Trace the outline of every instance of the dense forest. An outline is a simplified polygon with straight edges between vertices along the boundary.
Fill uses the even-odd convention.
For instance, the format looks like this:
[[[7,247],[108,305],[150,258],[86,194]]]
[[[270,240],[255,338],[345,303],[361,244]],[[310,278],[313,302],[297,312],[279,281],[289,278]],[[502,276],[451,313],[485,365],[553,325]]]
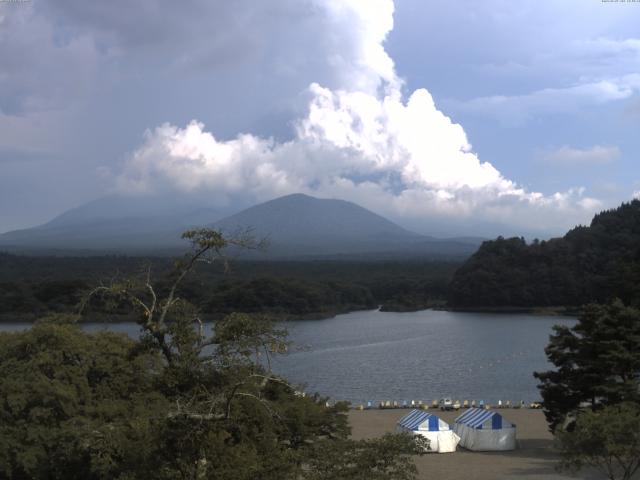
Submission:
[[[640,298],[640,201],[634,200],[615,209],[604,211],[596,215],[589,226],[578,226],[567,233],[564,237],[543,241],[536,240],[529,244],[522,238],[499,238],[493,241],[484,242],[480,248],[455,274],[449,289],[448,303],[454,307],[506,307],[578,306],[592,302],[605,303],[615,297],[622,299],[625,303],[637,305]]]
[[[281,317],[311,318],[322,317],[353,310],[375,308],[381,304],[383,309],[398,311],[419,309],[442,304],[446,301],[447,287],[459,263],[446,261],[380,261],[376,262],[342,261],[244,261],[240,258],[231,262],[228,272],[221,264],[199,266],[196,272],[180,286],[180,295],[198,306],[205,315],[221,315],[232,312],[258,312],[274,314]],[[169,286],[174,259],[115,256],[83,257],[41,257],[0,254],[0,319],[7,321],[34,319],[44,314],[74,312],[84,295],[97,285],[109,283],[120,278],[145,275],[149,266],[160,290]],[[111,313],[105,319],[125,320],[124,316]],[[100,305],[94,303],[94,318],[100,315]]]

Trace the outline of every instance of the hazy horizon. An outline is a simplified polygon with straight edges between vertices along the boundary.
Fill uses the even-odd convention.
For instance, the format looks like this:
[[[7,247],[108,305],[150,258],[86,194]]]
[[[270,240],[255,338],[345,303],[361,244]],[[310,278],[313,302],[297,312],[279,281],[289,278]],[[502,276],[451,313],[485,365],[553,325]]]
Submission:
[[[257,206],[286,197],[295,197],[302,195],[321,200],[344,200],[338,198],[329,198],[305,194],[298,192],[273,198],[254,204],[237,203],[232,205],[217,205],[197,196],[176,198],[148,196],[139,197],[135,196],[108,195],[79,205],[56,215],[44,222],[22,228],[4,231],[0,231],[0,235],[7,233],[47,226],[51,224],[58,226],[68,224],[68,219],[85,221],[88,225],[95,221],[108,221],[116,219],[138,219],[147,218],[152,222],[156,219],[178,217],[188,212],[201,220],[196,223],[203,226],[211,225]],[[510,237],[523,237],[530,241],[535,238],[544,239],[565,235],[566,230],[544,234],[528,229],[519,229],[506,225],[484,222],[474,224],[470,222],[462,226],[456,221],[437,220],[426,225],[422,223],[413,223],[402,218],[398,220],[380,215],[407,231],[421,235],[444,239],[456,237],[468,237],[492,239],[499,236]],[[111,205],[121,206],[130,202],[130,208],[114,211],[105,210]],[[151,207],[157,201],[158,208]],[[91,218],[86,217],[89,213],[94,214]],[[377,215],[377,211],[366,209]],[[345,200],[358,206],[358,203]],[[570,229],[581,224],[574,224]],[[589,225],[589,221],[583,224]]]

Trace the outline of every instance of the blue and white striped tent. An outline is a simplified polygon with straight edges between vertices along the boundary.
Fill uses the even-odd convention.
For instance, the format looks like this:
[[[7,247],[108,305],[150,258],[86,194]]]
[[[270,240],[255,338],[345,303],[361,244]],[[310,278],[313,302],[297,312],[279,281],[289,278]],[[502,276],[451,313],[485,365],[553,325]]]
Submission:
[[[413,410],[400,419],[397,424],[397,431],[402,432],[407,432],[423,436],[429,440],[429,446],[428,451],[441,453],[454,452],[456,448],[459,438],[452,430],[450,425],[435,415],[425,411],[417,410]]]
[[[482,451],[503,450],[512,450],[516,448],[516,426],[508,421],[499,413],[495,411],[476,408],[471,408],[455,419],[454,430],[461,438],[460,445],[470,450]]]
[[[412,431],[433,431],[450,430],[451,428],[448,424],[435,415],[432,414],[425,411],[417,410],[412,410],[409,414],[399,420],[397,425]]]

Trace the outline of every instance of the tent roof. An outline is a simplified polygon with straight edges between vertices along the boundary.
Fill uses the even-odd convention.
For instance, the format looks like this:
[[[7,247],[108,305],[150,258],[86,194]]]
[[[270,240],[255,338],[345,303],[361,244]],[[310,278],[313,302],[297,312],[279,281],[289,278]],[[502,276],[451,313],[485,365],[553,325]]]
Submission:
[[[460,423],[468,426],[472,428],[481,428],[486,421],[490,419],[492,420],[492,429],[501,428],[508,428],[514,426],[508,422],[503,420],[503,418],[499,413],[495,411],[476,408],[472,408],[467,411],[455,419],[455,423]]]
[[[415,409],[398,421],[398,425],[411,430],[417,430],[423,423],[428,422],[429,430],[439,430],[439,426],[440,418],[428,412]]]

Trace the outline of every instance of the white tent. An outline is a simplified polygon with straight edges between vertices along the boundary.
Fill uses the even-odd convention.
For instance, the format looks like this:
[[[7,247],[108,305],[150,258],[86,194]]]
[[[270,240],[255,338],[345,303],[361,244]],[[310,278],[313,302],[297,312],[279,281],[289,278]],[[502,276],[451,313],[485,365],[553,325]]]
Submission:
[[[475,408],[471,408],[455,419],[453,430],[460,436],[460,445],[468,450],[479,451],[493,451],[514,450],[516,447],[516,426],[503,418],[499,413],[494,411]]]
[[[407,432],[423,436],[429,440],[429,446],[427,451],[441,453],[455,452],[458,443],[460,439],[451,429],[449,425],[438,417],[425,411],[413,410],[398,421],[396,430],[399,432]]]

